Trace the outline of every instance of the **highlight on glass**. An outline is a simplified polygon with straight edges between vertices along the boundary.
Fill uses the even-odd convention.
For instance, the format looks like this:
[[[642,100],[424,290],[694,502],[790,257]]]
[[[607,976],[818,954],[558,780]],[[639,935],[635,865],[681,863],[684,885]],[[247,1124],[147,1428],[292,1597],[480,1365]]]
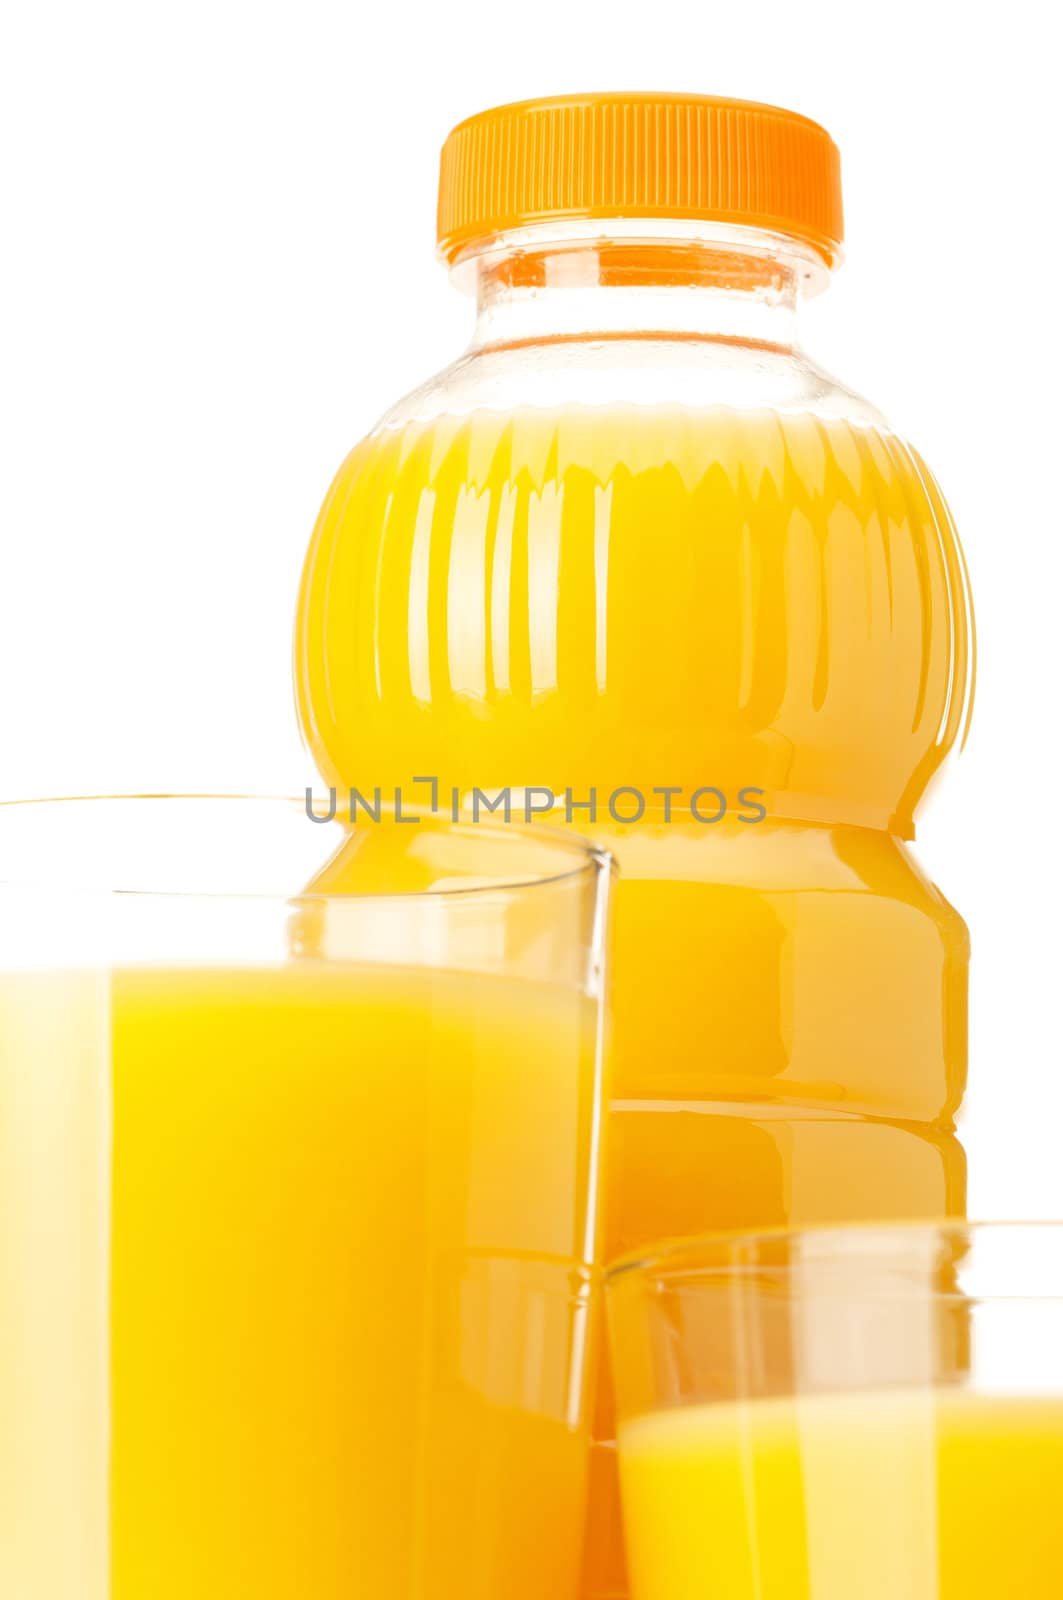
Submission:
[[[614,1267],[607,1293],[618,1400],[620,1473],[634,1600],[995,1600],[999,1596],[1047,1597],[1063,1593],[1063,1547],[1058,1528],[1058,1485],[1063,1479],[1063,1224],[969,1224],[944,1222],[873,1225],[680,1241]]]
[[[602,988],[610,861],[570,834],[425,820],[359,830],[307,822],[301,800],[124,798],[0,805],[0,1594],[46,1600],[216,1600],[404,1595],[475,1600],[571,1592],[583,1533],[603,1066]]]

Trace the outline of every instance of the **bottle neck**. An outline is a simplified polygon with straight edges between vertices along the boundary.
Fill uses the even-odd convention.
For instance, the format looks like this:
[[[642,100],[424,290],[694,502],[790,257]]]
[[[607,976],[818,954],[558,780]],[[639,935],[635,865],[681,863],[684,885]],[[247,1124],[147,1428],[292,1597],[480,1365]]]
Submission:
[[[477,314],[472,346],[474,350],[561,339],[652,338],[710,340],[792,351],[798,343],[797,313],[803,297],[821,287],[828,273],[818,257],[794,240],[749,229],[720,229],[715,233],[649,239],[623,235],[624,225],[609,223],[609,231],[587,237],[558,227],[527,228],[492,240],[490,247],[461,263],[458,270],[475,283]]]

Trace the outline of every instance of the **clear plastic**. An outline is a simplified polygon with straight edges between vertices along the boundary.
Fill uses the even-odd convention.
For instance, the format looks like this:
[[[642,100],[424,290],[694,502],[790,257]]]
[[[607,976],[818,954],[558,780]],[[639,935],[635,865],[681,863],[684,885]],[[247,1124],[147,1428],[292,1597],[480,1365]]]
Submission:
[[[452,272],[456,285],[476,295],[476,320],[470,347],[458,360],[394,406],[381,420],[382,429],[483,409],[511,411],[523,406],[612,405],[673,405],[805,411],[824,417],[884,425],[874,408],[813,363],[799,347],[797,313],[801,300],[824,289],[829,275],[819,255],[790,237],[740,226],[656,222],[652,235],[638,218],[597,223],[537,225],[495,237],[457,262]]]

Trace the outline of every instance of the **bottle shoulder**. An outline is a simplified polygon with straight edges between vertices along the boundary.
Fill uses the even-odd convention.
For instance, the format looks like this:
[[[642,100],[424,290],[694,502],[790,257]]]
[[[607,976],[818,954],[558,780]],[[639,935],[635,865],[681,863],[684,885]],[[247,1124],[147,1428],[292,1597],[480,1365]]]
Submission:
[[[398,401],[383,415],[374,432],[475,412],[582,406],[637,406],[779,412],[889,431],[885,418],[870,402],[811,360],[802,350],[734,339],[648,336],[533,341],[472,349]]]

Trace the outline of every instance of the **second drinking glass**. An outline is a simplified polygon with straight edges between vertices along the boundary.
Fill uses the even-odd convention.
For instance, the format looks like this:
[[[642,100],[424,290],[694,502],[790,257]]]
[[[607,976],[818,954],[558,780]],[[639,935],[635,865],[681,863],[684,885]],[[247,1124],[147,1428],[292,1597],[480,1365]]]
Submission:
[[[1056,1503],[1063,1457],[1063,1226],[914,1223],[684,1240],[617,1267],[610,1276],[610,1313],[619,1404],[621,1477],[634,1600],[997,1600],[1001,1595],[1043,1600],[1063,1593],[1063,1554]]]

